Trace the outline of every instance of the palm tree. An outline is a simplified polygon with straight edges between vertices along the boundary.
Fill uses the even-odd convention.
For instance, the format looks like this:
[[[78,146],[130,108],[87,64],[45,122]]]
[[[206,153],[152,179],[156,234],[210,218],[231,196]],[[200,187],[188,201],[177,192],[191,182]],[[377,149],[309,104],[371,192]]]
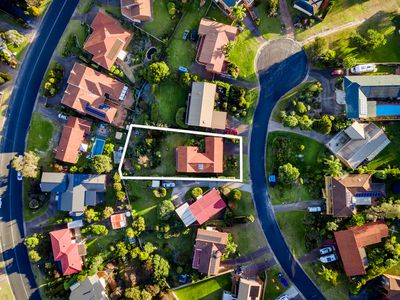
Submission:
[[[231,15],[234,19],[234,22],[241,21],[245,18],[246,14],[246,10],[244,6],[242,5],[238,5],[238,2],[236,2],[234,7],[233,5]]]

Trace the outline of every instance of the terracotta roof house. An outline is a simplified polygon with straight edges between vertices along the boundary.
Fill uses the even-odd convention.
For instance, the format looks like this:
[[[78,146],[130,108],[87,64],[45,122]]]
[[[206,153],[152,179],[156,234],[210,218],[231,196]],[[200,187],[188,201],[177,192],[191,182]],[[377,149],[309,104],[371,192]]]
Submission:
[[[89,121],[74,117],[70,116],[68,119],[66,126],[64,126],[61,136],[59,144],[56,149],[56,153],[55,158],[61,161],[75,164],[78,160],[79,152],[84,149],[81,148],[82,141],[84,137],[89,135],[92,123]]]
[[[387,274],[383,274],[382,277],[382,284],[385,290],[385,293],[382,299],[387,300],[396,300],[400,299],[400,276],[396,276]]]
[[[220,194],[220,192],[214,188],[199,196],[196,201],[190,205],[187,202],[177,208],[176,212],[186,227],[196,222],[201,225],[224,209],[226,205]]]
[[[225,252],[228,239],[228,233],[220,232],[213,229],[207,228],[206,230],[202,229],[198,229],[196,239],[194,250],[194,254],[192,264],[192,268],[198,270],[200,273],[210,275],[217,275],[219,270],[221,257]]]
[[[123,50],[127,44],[128,45],[132,35],[121,26],[119,22],[102,11],[99,11],[91,25],[93,31],[85,43],[83,47],[86,51],[93,55],[92,61],[105,68],[110,69],[119,57],[123,61],[127,53]]]
[[[121,0],[121,12],[123,16],[134,22],[139,22],[137,23],[143,22],[150,21],[152,17],[151,4],[151,0]]]
[[[107,123],[112,123],[118,126],[117,121],[121,121],[117,114],[126,114],[125,109],[121,106],[126,99],[127,103],[132,96],[128,87],[121,82],[105,75],[81,64],[75,63],[68,79],[68,84],[62,99],[61,103],[84,115],[89,115]]]
[[[348,277],[366,274],[366,269],[368,266],[368,262],[365,247],[382,242],[382,239],[389,235],[389,231],[387,225],[381,222],[371,222],[360,226],[355,226],[345,230],[334,232],[335,238],[344,268],[345,272]]]
[[[261,295],[262,291],[262,284],[255,280],[248,279],[244,278],[240,278],[237,297],[236,296],[237,300],[260,300]]]
[[[200,23],[198,33],[201,37],[196,60],[200,64],[205,65],[207,71],[218,74],[225,72],[227,64],[225,59],[224,46],[230,41],[234,41],[237,33],[237,28],[229,25],[227,25],[214,21],[203,18]]]
[[[390,142],[383,130],[373,123],[360,123],[356,121],[350,126],[347,129],[343,130],[333,137],[326,145],[332,152],[338,158],[348,167],[354,169],[356,168],[365,161],[370,161],[374,159]]]
[[[99,274],[95,274],[87,277],[84,281],[80,282],[79,281],[69,287],[71,291],[69,298],[71,300],[108,300],[109,298],[107,295],[105,290],[106,286],[106,282],[104,278],[97,275]]]
[[[123,228],[127,226],[126,216],[125,213],[121,213],[117,214],[114,214],[110,216],[110,221],[113,229],[118,229]]]
[[[368,118],[385,119],[396,119],[400,117],[400,108],[399,104],[400,94],[400,75],[379,75],[367,76],[348,76],[344,77],[344,84],[346,107],[348,118],[359,118],[364,119]]]
[[[63,275],[68,275],[80,272],[82,269],[82,260],[81,256],[87,255],[86,254],[85,244],[79,242],[75,239],[75,235],[72,230],[68,229],[63,229],[50,232],[50,236],[53,254],[54,260],[60,263]]]
[[[58,210],[67,211],[73,216],[78,216],[82,215],[86,206],[95,206],[98,202],[98,193],[104,193],[106,189],[106,175],[75,174],[50,172],[43,172],[40,185],[42,192],[50,192],[59,194],[58,205]]]
[[[323,190],[323,194],[326,200],[326,213],[335,217],[350,217],[357,212],[357,206],[373,205],[377,197],[385,196],[385,184],[381,183],[372,183],[372,174],[348,174],[340,177],[335,177],[329,176],[325,177],[325,189]]]
[[[199,152],[199,148],[195,146],[178,146],[176,149],[176,166],[177,172],[182,173],[223,173],[223,138],[219,137],[205,137],[205,152]]]
[[[214,110],[215,98],[217,85],[215,84],[204,82],[193,82],[191,92],[189,95],[186,118],[186,124],[192,126],[196,126],[217,129],[226,129],[226,122],[227,114],[228,113]]]

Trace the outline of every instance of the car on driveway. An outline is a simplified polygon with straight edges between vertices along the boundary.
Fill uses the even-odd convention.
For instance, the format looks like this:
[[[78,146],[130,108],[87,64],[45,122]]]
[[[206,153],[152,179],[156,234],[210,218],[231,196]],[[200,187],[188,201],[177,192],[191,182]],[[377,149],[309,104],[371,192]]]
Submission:
[[[284,286],[284,287],[288,287],[289,285],[287,281],[282,273],[279,273],[278,276],[281,282]]]
[[[333,246],[329,246],[327,247],[321,248],[319,251],[321,255],[325,255],[335,251],[335,247]]]
[[[173,182],[162,182],[162,187],[167,188],[173,188],[175,187],[175,183]]]
[[[18,181],[22,181],[23,179],[22,173],[19,171],[17,173],[17,179]]]
[[[278,298],[275,300],[289,300],[289,297],[287,295],[283,295]]]
[[[331,76],[338,77],[344,76],[345,72],[345,70],[343,69],[334,69],[333,71],[332,69]]]
[[[0,197],[0,210],[2,207],[2,197]]]
[[[189,30],[185,30],[183,34],[182,40],[183,39],[185,42],[187,39],[189,34]]]
[[[310,213],[315,213],[323,211],[321,210],[323,209],[319,206],[311,206],[307,208]]]
[[[198,39],[198,31],[194,29],[190,31],[190,41],[192,42],[196,42]]]
[[[338,258],[336,254],[329,254],[331,255],[327,255],[320,257],[319,261],[320,259],[320,261],[325,264],[328,263],[332,262],[337,260]]]
[[[238,134],[237,130],[229,128],[225,130],[225,134],[236,135]]]
[[[360,64],[362,65],[358,65],[352,68],[351,69],[351,73],[354,74],[360,74],[372,72],[376,72],[377,70],[376,65],[374,64]]]
[[[68,116],[64,114],[60,113],[59,112],[58,117],[59,119],[66,120],[68,119]]]

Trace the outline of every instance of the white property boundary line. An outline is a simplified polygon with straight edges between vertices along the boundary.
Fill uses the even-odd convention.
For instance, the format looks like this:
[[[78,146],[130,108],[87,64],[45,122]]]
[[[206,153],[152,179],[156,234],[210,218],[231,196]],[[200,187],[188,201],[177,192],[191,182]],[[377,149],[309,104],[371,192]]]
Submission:
[[[132,124],[129,127],[128,133],[124,147],[120,163],[118,169],[119,174],[122,180],[153,180],[190,181],[202,181],[209,182],[207,181],[224,182],[243,182],[243,141],[241,136],[222,134],[204,132],[188,130],[168,128],[144,125]],[[132,132],[134,128],[163,131],[171,132],[175,132],[184,134],[188,134],[206,136],[212,136],[217,137],[237,139],[239,140],[240,156],[240,178],[228,179],[230,178],[214,178],[210,177],[206,178],[198,177],[168,177],[158,176],[154,177],[146,176],[124,176],[122,173],[122,168],[126,153],[129,143]]]

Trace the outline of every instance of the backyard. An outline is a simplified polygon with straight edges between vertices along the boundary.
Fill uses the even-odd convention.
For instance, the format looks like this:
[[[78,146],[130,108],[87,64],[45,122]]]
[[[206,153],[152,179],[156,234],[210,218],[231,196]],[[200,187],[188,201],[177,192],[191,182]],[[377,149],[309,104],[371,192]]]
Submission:
[[[288,287],[284,287],[279,278],[278,275],[280,273],[284,274],[284,273],[279,266],[275,266],[270,268],[269,268],[267,272],[267,280],[265,290],[265,294],[264,299],[267,300],[274,300],[280,295],[286,291],[290,286],[290,282]]]
[[[152,21],[144,24],[144,29],[155,36],[161,38],[171,33],[179,20],[179,17],[173,20],[168,13],[167,2],[160,0],[154,0],[153,3],[153,11],[154,17]]]
[[[283,24],[282,24],[279,16],[275,17],[270,17],[266,15],[267,9],[267,2],[265,1],[261,1],[259,5],[257,7],[257,11],[259,12],[260,16],[260,24],[258,28],[264,38],[268,40],[269,39],[276,38],[282,35],[282,28]]]

